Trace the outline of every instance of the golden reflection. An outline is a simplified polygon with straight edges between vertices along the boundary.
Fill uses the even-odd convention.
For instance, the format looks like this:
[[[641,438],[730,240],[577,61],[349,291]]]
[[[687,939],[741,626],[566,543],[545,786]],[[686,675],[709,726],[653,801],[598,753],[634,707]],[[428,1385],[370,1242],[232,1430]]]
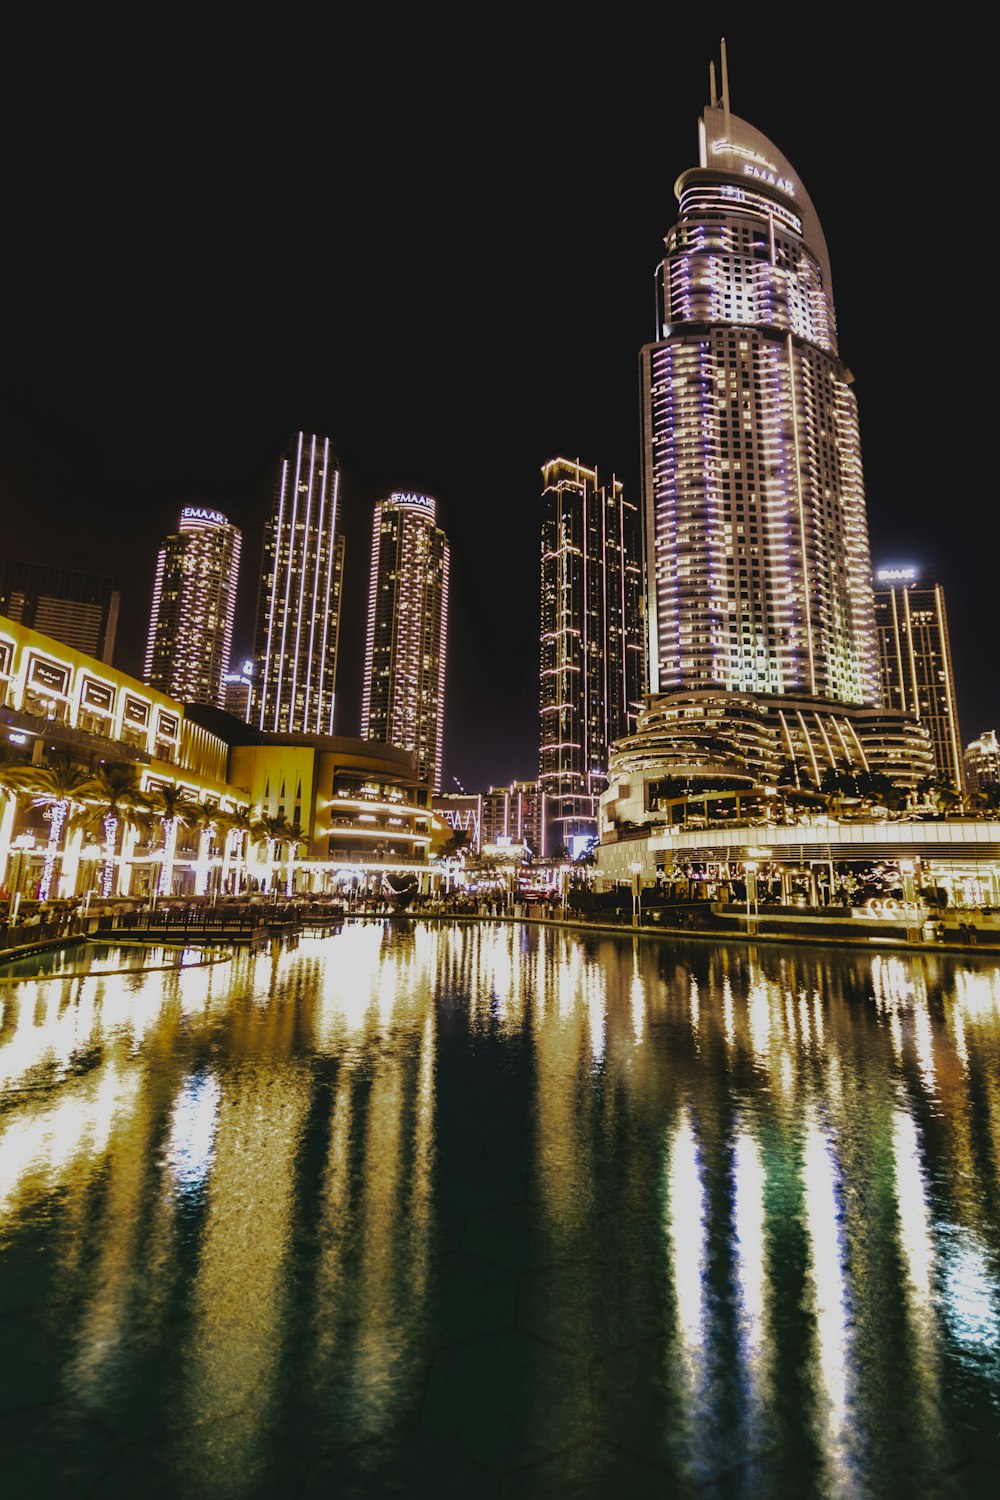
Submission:
[[[723,981],[722,992],[723,1022],[724,1032],[727,1048],[730,1052],[735,1044],[734,1006],[731,979],[727,974]]]
[[[760,1148],[754,1136],[741,1125],[737,1131],[734,1146],[736,1262],[740,1301],[739,1313],[742,1344],[750,1388],[755,1405],[760,1401],[764,1383],[763,1361],[766,1348],[765,1337],[766,1272],[765,1265],[765,1193],[766,1181]]]
[[[842,1233],[838,1213],[839,1174],[830,1144],[814,1117],[808,1120],[803,1153],[805,1215],[809,1246],[813,1309],[821,1389],[817,1394],[825,1397],[825,1418],[818,1426],[835,1493],[853,1494],[853,1486],[844,1467],[847,1408],[848,1330],[846,1311],[846,1281]]]
[[[238,1492],[252,1474],[269,1411],[269,1400],[279,1354],[289,1280],[286,1268],[295,1202],[295,1158],[309,1099],[308,1075],[287,1068],[267,1074],[242,1069],[221,1077],[213,1160],[199,1261],[192,1292],[193,1320],[186,1347],[188,1428],[184,1464],[200,1487],[218,1486]]]
[[[767,1067],[770,1061],[772,1034],[771,989],[758,968],[753,971],[747,997],[747,1012],[749,1035],[753,1057],[758,1066]]]
[[[146,1089],[136,1092],[134,1109],[116,1121],[113,1149],[108,1153],[104,1189],[101,1199],[102,1232],[92,1236],[97,1256],[88,1266],[87,1291],[73,1337],[73,1351],[68,1363],[70,1387],[85,1386],[92,1401],[105,1376],[116,1369],[122,1357],[122,1343],[128,1336],[130,1315],[144,1306],[148,1292],[144,1261],[145,1243],[143,1207],[150,1197],[149,1183],[154,1171],[152,1093]]]
[[[633,1036],[636,1046],[642,1046],[645,1034],[646,1014],[647,1006],[645,988],[637,954],[633,954],[633,968],[630,991],[631,1013]]]
[[[694,1384],[699,1371],[704,1339],[704,1298],[703,1283],[706,1249],[705,1205],[698,1146],[688,1107],[684,1107],[670,1143],[668,1173],[668,1201],[669,1205],[668,1244],[677,1309],[677,1335],[690,1380]]]
[[[920,1362],[925,1377],[932,1362],[934,1351],[933,1290],[934,1254],[919,1141],[915,1124],[910,1115],[897,1109],[893,1114],[893,1150],[900,1235],[900,1246],[907,1272],[911,1313],[917,1345],[923,1357]]]
[[[80,1191],[99,1170],[116,1126],[135,1109],[141,1081],[133,1070],[123,1071],[113,1058],[84,1078],[63,1086],[55,1099],[24,1103],[0,1131],[0,1223],[19,1207],[22,1197],[37,1197],[72,1183],[75,1191]]]

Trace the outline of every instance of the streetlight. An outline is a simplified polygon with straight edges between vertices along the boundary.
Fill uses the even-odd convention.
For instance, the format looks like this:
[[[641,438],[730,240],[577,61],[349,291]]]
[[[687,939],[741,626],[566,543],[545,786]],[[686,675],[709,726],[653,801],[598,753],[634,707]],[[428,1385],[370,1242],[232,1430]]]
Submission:
[[[643,867],[642,862],[632,861],[629,867],[632,873],[632,924],[634,928],[640,926],[641,912],[641,874]]]
[[[758,868],[757,863],[752,861],[744,861],[746,897],[746,911],[747,935],[749,936],[756,931],[757,904],[757,890],[756,879]],[[751,899],[753,903],[754,919],[751,923]]]

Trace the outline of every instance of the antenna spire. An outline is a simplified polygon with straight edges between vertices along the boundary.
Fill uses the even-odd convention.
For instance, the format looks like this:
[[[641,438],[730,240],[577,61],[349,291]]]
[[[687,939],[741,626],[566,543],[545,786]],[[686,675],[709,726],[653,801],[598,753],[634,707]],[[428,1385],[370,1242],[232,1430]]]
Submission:
[[[728,142],[730,135],[730,108],[728,74],[726,43],[725,38],[721,38],[721,68],[722,90],[722,101],[724,116],[725,137]]]

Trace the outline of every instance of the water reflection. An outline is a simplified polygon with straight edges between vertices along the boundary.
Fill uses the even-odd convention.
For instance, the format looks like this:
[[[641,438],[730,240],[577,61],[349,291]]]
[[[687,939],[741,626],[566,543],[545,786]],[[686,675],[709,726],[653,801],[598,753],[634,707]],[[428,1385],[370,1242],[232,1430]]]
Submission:
[[[198,970],[51,974],[0,986],[0,1227],[10,1279],[0,1267],[1,1305],[25,1310],[46,1371],[41,1399],[96,1418],[118,1443],[108,1476],[162,1463],[191,1494],[283,1494],[318,1456],[347,1451],[365,1483],[386,1477],[400,1433],[423,1434],[436,1452],[481,1472],[555,1464],[577,1430],[648,1466],[659,1494],[665,1481],[707,1482],[738,1463],[741,1495],[771,1494],[795,1473],[805,1497],[898,1492],[952,1468],[977,1483],[1000,1411],[1000,969],[983,959],[640,944],[491,923],[446,926],[370,923]]]

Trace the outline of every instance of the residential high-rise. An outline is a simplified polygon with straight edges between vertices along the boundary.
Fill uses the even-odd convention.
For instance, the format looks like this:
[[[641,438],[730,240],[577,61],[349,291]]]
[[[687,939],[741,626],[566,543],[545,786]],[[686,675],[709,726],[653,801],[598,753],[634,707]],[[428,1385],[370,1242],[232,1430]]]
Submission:
[[[959,792],[964,788],[964,769],[943,586],[922,578],[919,568],[896,566],[876,570],[875,611],[884,705],[910,713],[927,727],[933,749],[937,776]]]
[[[214,509],[197,506],[183,507],[176,532],[167,537],[158,554],[143,681],[180,701],[223,706],[223,680],[229,668],[242,539],[240,530]]]
[[[249,722],[267,732],[332,734],[345,542],[339,526],[339,469],[330,438],[299,431],[281,459],[271,517],[266,523],[255,635]]]
[[[436,522],[436,499],[422,494],[394,493],[376,505],[374,514],[361,727],[362,738],[382,742],[416,753],[418,774],[436,795],[441,789],[450,554],[447,536]]]
[[[963,758],[966,784],[970,791],[995,792],[1000,788],[1000,745],[996,730],[989,730],[966,745]]]
[[[680,210],[658,275],[658,336],[641,351],[644,435],[644,496],[651,692],[711,688],[758,694],[800,694],[848,703],[877,703],[881,700],[857,408],[850,373],[839,357],[829,255],[819,219],[794,167],[765,136],[731,112],[724,49],[721,97],[711,76],[712,100],[699,123],[699,165],[682,173],[675,184]]]
[[[6,565],[0,599],[0,614],[108,664],[112,662],[121,594],[108,577],[45,565],[9,560]]]
[[[634,730],[645,686],[640,525],[638,507],[625,498],[621,484],[613,475],[609,484],[601,483],[596,468],[556,457],[543,466],[541,566],[540,675],[540,780],[547,806],[554,846],[574,851],[577,842],[597,834],[597,800],[606,783],[610,743]]]
[[[526,845],[536,859],[545,859],[548,853],[546,841],[547,826],[546,795],[537,781],[516,781],[505,787],[490,787],[482,798],[481,844],[498,844],[504,839],[516,845]]]

